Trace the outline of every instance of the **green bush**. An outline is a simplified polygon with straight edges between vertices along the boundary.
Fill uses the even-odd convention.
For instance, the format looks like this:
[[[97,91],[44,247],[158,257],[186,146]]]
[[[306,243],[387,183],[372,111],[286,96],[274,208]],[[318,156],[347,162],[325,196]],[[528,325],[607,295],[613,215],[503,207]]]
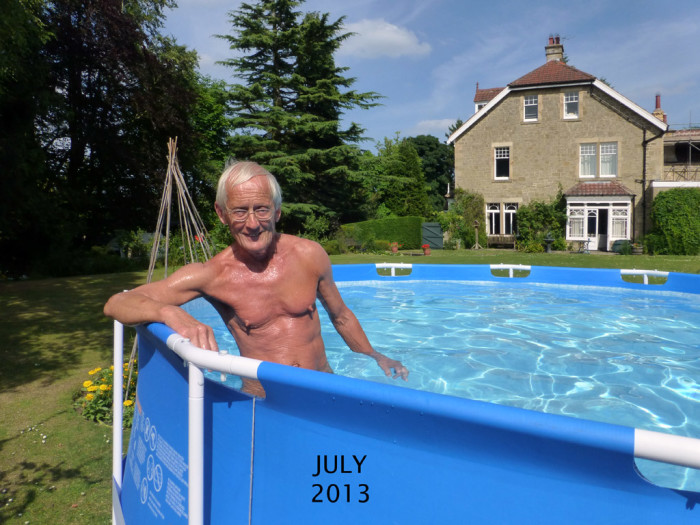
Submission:
[[[544,251],[545,239],[549,234],[554,240],[552,247],[556,250],[566,248],[565,232],[566,222],[566,202],[561,190],[551,202],[534,201],[527,205],[518,208],[516,217],[518,236],[518,248],[524,251],[531,252]],[[542,250],[534,248],[538,244]]]
[[[545,251],[545,249],[542,242],[532,239],[531,240],[523,241],[518,242],[518,249],[527,253],[541,253]]]
[[[387,240],[378,240],[374,241],[374,249],[378,251],[390,251],[391,249],[391,242]]]
[[[107,368],[97,367],[88,372],[89,378],[82,383],[82,388],[75,396],[75,405],[85,419],[109,425],[113,423],[113,399],[112,390],[114,370],[113,365]],[[135,361],[131,377],[129,379],[129,362],[123,364],[122,385],[123,393],[127,392],[128,396],[123,403],[123,424],[124,428],[130,428],[133,417],[138,371]]]
[[[407,249],[416,249],[420,247],[422,239],[421,226],[424,218],[418,217],[399,217],[351,223],[341,226],[338,238],[342,250],[343,243],[350,248],[354,247],[364,251],[371,251],[376,249],[376,239],[388,240],[386,242],[397,242]]]
[[[340,249],[340,245],[338,239],[333,239],[331,240],[327,240],[322,242],[321,244],[324,249],[328,255],[338,255],[342,253]]]
[[[700,188],[678,188],[662,192],[653,200],[651,215],[653,227],[652,232],[644,238],[644,243],[649,253],[676,255],[696,255],[700,253]]]
[[[460,240],[464,248],[470,248],[476,244],[474,221],[479,221],[479,244],[483,247],[487,247],[487,237],[484,210],[485,203],[482,195],[468,192],[458,187],[455,191],[455,199],[449,210],[441,212],[435,214],[435,221],[439,223],[443,231],[448,233],[448,239],[446,249],[456,249],[457,240]]]

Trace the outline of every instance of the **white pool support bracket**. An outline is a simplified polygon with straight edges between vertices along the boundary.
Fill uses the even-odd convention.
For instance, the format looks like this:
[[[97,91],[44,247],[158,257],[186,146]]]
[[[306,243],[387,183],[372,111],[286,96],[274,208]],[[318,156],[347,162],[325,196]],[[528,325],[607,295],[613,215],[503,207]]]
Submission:
[[[123,446],[123,353],[124,327],[120,322],[114,320],[113,348],[113,421],[112,430],[113,488],[112,523],[115,525],[119,523],[123,523],[123,516],[117,516],[116,509],[121,507],[113,503],[121,501],[121,495],[123,472],[122,450]]]
[[[527,271],[527,272],[531,271],[531,265],[512,264],[508,264],[503,263],[499,264],[493,264],[489,266],[492,272],[495,270],[508,270],[508,277],[513,279],[515,270],[522,271]]]
[[[669,272],[666,271],[650,270],[624,269],[621,269],[620,272],[621,276],[628,275],[643,275],[643,284],[648,285],[650,276],[668,278]]]
[[[204,481],[203,471],[204,421],[204,376],[202,370],[189,361],[188,365],[189,373],[189,410],[188,433],[188,524],[203,525],[203,507],[204,495],[203,491]]]
[[[375,263],[376,270],[383,269],[391,269],[391,276],[394,277],[396,276],[395,269],[412,269],[413,264],[409,263]]]
[[[193,525],[203,524],[204,478],[203,452],[204,436],[204,382],[203,369],[250,378],[257,379],[257,370],[262,361],[229,354],[225,355],[195,347],[189,341],[178,334],[173,334],[167,338],[167,346],[180,356],[189,368],[188,477],[188,524]],[[663,462],[689,468],[700,469],[700,439],[675,435],[640,429],[634,429],[634,457]],[[116,405],[113,432],[113,474],[116,487],[121,491],[122,473],[122,455],[121,450],[122,420],[121,399],[118,419]],[[114,378],[116,391],[118,381],[121,386],[123,367],[122,362],[123,326],[115,322],[114,346],[115,350],[115,369]],[[113,499],[113,523],[124,524],[123,516],[120,521],[115,521],[115,507],[119,506],[120,499]],[[518,265],[509,265],[516,269],[528,269],[529,267]]]
[[[216,352],[200,349],[178,334],[173,334],[167,338],[167,346],[183,359],[189,369],[188,438],[188,525],[202,525],[204,521],[204,380],[203,368],[224,374],[232,374],[248,378],[257,379],[257,369],[262,361],[231,355],[226,352]]]

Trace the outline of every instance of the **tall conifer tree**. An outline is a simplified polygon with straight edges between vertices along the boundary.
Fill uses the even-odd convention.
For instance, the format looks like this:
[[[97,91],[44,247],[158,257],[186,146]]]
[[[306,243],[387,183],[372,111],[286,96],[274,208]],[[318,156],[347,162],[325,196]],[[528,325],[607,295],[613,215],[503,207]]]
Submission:
[[[270,169],[279,179],[285,199],[282,229],[294,232],[311,229],[312,223],[319,220],[329,223],[360,219],[361,196],[358,170],[358,145],[363,130],[353,123],[343,130],[340,120],[344,111],[357,107],[370,108],[378,97],[375,93],[359,93],[349,89],[355,80],[344,76],[346,69],[335,65],[334,54],[348,35],[341,33],[343,18],[331,23],[327,14],[313,13],[303,14],[296,10],[303,2],[295,0],[262,0],[255,4],[244,4],[229,15],[234,31],[232,35],[222,35],[229,43],[236,56],[222,63],[234,69],[234,73],[241,82],[233,86],[231,100],[234,115],[233,124],[238,133],[233,139],[233,153],[240,159],[255,160]]]

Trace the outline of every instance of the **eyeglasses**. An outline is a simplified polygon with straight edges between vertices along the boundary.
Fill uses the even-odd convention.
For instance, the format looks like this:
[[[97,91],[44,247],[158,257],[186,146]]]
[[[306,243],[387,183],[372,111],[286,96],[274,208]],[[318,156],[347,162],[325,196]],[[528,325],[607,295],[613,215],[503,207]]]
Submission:
[[[273,209],[269,207],[257,207],[253,209],[237,208],[232,210],[228,210],[229,215],[231,216],[234,222],[242,223],[246,222],[251,212],[252,212],[258,221],[266,221],[271,219],[273,214]]]

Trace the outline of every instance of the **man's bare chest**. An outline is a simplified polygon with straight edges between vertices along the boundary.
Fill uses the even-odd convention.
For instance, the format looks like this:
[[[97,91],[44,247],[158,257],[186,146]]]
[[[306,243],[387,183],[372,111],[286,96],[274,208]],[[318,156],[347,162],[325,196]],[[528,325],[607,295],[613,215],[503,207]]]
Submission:
[[[272,272],[268,274],[259,274],[249,275],[238,273],[226,276],[208,290],[207,295],[217,303],[217,308],[227,324],[235,323],[249,329],[262,327],[273,322],[305,316],[315,311],[317,280],[308,275],[298,274],[296,276],[288,272]]]

